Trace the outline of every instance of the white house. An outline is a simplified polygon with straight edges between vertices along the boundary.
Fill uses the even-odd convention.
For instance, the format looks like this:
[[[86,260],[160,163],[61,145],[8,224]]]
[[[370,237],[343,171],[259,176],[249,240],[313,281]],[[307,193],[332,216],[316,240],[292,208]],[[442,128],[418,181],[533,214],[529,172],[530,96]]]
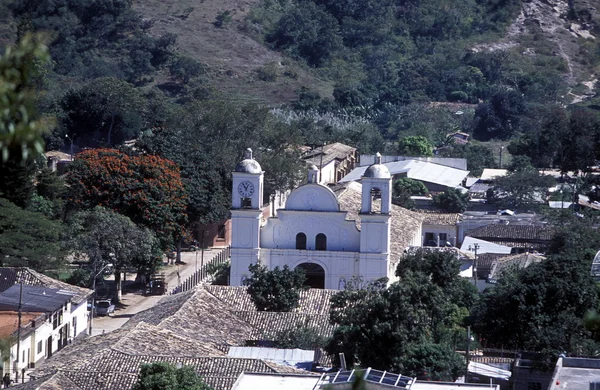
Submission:
[[[2,365],[2,375],[9,373],[14,381],[18,372],[20,378],[23,369],[32,368],[67,345],[76,337],[86,332],[88,320],[87,301],[91,294],[92,290],[69,285],[36,272],[27,268],[0,268],[0,335],[13,338],[11,349],[11,358]],[[19,307],[21,311],[21,327],[19,331]]]
[[[378,156],[374,164],[364,171],[361,182],[343,185],[334,190],[318,183],[318,169],[313,165],[308,171],[308,182],[292,191],[288,197],[284,208],[277,210],[277,216],[263,221],[263,172],[258,162],[252,158],[252,151],[248,149],[244,160],[238,164],[233,175],[232,208],[231,285],[238,287],[249,274],[248,266],[259,261],[270,269],[287,265],[291,268],[301,267],[305,269],[309,285],[317,288],[336,289],[343,288],[345,281],[355,276],[368,280],[373,280],[383,277],[394,279],[395,266],[404,248],[413,245],[420,246],[422,216],[391,204],[391,175]]]

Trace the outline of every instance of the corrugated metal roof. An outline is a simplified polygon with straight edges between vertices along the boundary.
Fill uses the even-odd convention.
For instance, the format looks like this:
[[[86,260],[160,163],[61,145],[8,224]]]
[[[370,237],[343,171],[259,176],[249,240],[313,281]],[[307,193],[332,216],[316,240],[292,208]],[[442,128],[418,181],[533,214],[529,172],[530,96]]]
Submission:
[[[300,363],[313,362],[315,353],[314,350],[290,349],[267,348],[255,347],[230,347],[228,353],[229,357],[261,359],[274,362],[279,364],[295,366]]]
[[[507,169],[491,169],[487,168],[483,170],[480,180],[484,181],[488,181],[493,180],[496,178],[506,176],[506,175],[508,171]]]
[[[473,247],[475,243],[479,245],[477,254],[489,253],[510,254],[512,248],[505,246],[496,244],[486,241],[467,236],[464,240],[461,247],[461,251],[468,251],[469,246]]]
[[[469,171],[462,170],[432,163],[414,160],[406,160],[402,161],[390,162],[384,164],[388,169],[392,175],[406,174],[408,178],[441,185],[454,188],[461,185],[462,181],[468,176]],[[356,168],[339,181],[341,182],[359,181],[367,168],[365,166]]]

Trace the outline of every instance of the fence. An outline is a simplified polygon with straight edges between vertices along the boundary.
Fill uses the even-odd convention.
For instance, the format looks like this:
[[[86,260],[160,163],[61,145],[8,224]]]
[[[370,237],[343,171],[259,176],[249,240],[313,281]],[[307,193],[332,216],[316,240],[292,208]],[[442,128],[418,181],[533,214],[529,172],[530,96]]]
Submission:
[[[208,269],[209,267],[227,262],[230,258],[231,254],[231,248],[228,246],[215,255],[212,259],[207,262],[198,270],[169,293],[171,294],[175,294],[191,290],[196,286],[202,282],[209,276]]]

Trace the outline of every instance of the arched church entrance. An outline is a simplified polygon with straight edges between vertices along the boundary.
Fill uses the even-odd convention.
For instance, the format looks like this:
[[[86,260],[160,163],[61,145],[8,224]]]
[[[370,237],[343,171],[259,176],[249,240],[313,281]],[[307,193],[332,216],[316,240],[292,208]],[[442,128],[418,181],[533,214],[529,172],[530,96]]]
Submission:
[[[306,285],[312,288],[325,289],[325,272],[323,267],[318,264],[314,263],[301,263],[295,268],[301,268],[305,271],[306,277],[305,285]]]

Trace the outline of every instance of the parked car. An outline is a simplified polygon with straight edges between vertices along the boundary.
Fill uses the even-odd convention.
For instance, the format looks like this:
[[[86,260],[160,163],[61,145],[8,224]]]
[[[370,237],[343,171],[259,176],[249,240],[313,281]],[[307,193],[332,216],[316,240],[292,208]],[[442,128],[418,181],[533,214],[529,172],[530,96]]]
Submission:
[[[112,304],[110,300],[101,300],[96,302],[96,315],[101,316],[109,315],[115,311],[115,305]]]

